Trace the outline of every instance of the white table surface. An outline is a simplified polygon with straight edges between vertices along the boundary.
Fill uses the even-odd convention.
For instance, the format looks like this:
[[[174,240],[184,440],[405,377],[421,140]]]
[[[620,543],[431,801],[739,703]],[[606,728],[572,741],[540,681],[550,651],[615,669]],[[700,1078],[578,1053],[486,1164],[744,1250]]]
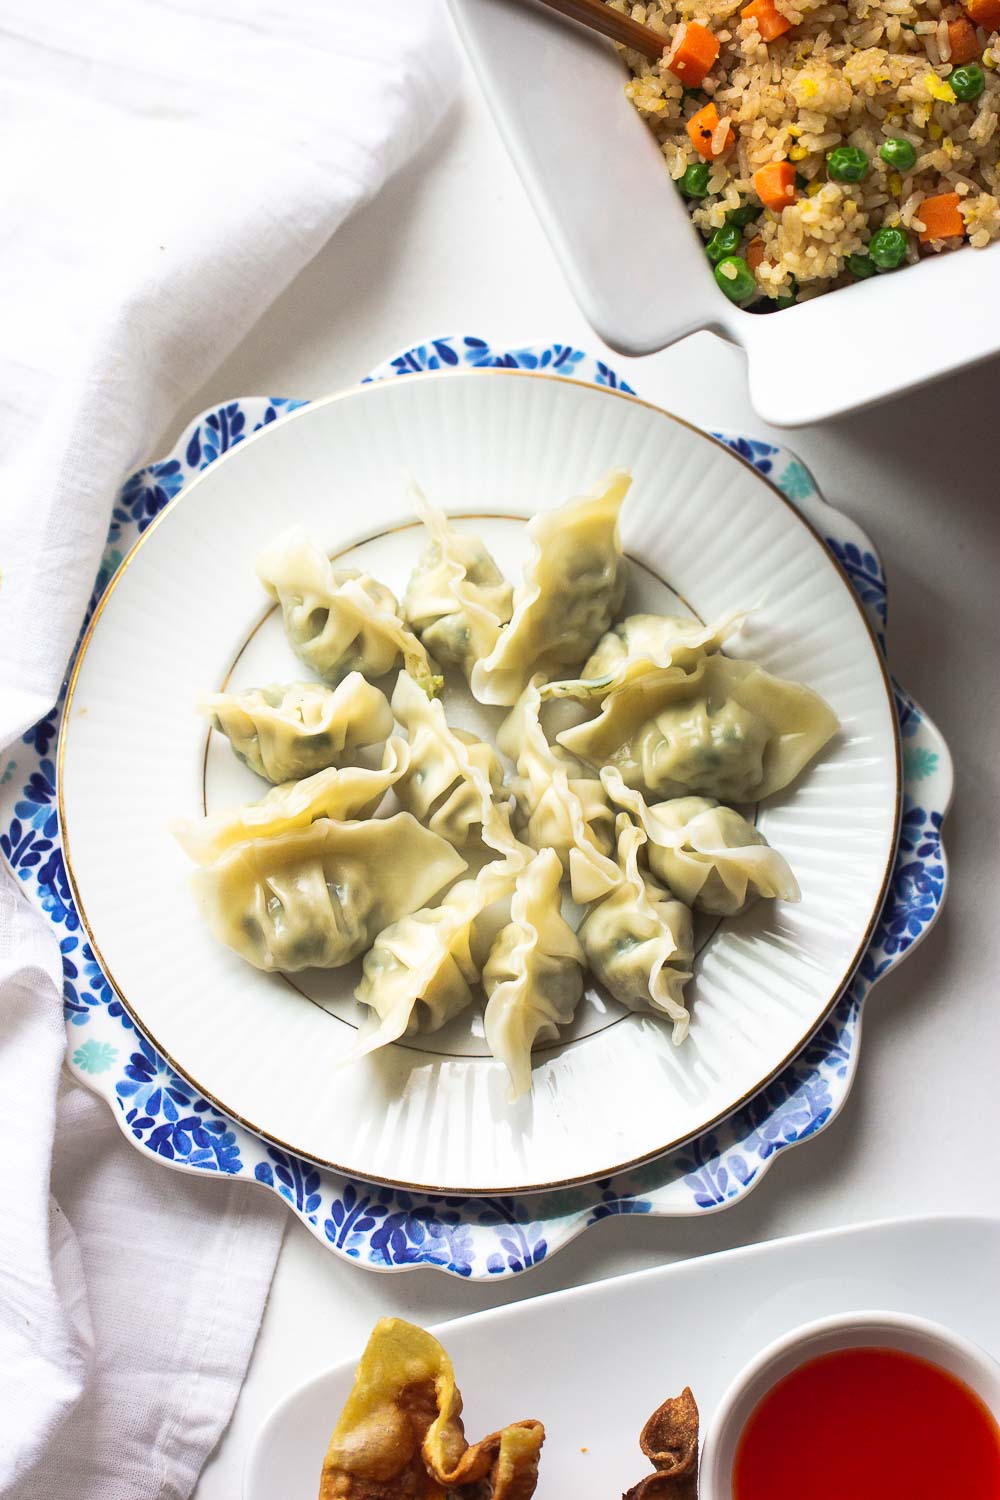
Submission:
[[[997,481],[999,360],[890,405],[827,426],[779,435],[803,455],[831,502],[858,518],[879,545],[888,570],[891,656],[894,671],[945,731],[955,757],[959,794],[945,834],[952,867],[950,903],[932,935],[908,963],[879,986],[869,1006],[860,1076],[842,1116],[821,1137],[786,1155],[747,1200],[723,1213],[680,1222],[611,1217],[529,1275],[494,1286],[469,1285],[430,1270],[378,1276],[345,1263],[324,1250],[296,1220],[289,1222],[262,1330],[233,1422],[201,1478],[195,1500],[236,1500],[247,1448],[269,1408],[300,1381],[358,1351],[376,1317],[392,1313],[427,1323],[564,1287],[772,1237],[890,1215],[962,1209],[1000,1211],[998,1056],[1000,1052],[1000,908],[997,897],[1000,772],[997,678],[1000,667],[1000,486]],[[275,305],[175,423],[228,396],[266,394],[316,397],[352,383],[387,354],[432,335],[473,332],[506,344],[562,340],[600,349],[570,295],[467,69],[457,104],[422,157],[351,221]],[[644,396],[703,426],[770,435],[748,405],[742,354],[704,333],[643,361],[604,354]],[[879,358],[875,328],[859,359]]]

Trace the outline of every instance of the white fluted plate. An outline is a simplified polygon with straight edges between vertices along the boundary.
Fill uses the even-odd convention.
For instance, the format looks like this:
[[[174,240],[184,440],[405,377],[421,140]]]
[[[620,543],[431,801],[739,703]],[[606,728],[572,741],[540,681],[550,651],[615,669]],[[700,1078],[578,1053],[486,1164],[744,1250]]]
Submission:
[[[366,385],[293,413],[221,456],[148,528],[103,599],[77,663],[61,740],[61,817],[67,866],[95,952],[125,1005],[161,1053],[207,1097],[273,1143],[354,1176],[437,1192],[519,1191],[604,1177],[692,1138],[755,1093],[797,1052],[843,991],[871,935],[892,866],[900,815],[898,731],[883,660],[855,592],[810,525],[772,485],[723,445],[625,393],[512,370],[481,370]],[[735,651],[815,688],[832,703],[844,729],[795,787],[759,809],[759,827],[789,859],[804,891],[800,905],[766,903],[703,934],[690,992],[694,1024],[681,1049],[656,1019],[630,1016],[591,987],[566,1041],[537,1055],[533,1095],[511,1107],[502,1070],[486,1055],[478,1010],[423,1042],[415,1038],[344,1070],[336,1066],[355,1040],[357,967],[285,978],[260,974],[214,942],[200,922],[170,820],[258,795],[264,788],[191,711],[199,692],[303,675],[255,578],[254,555],[281,527],[299,521],[346,564],[362,565],[400,592],[422,539],[408,508],[404,475],[411,472],[440,506],[472,523],[513,575],[525,552],[524,520],[592,486],[616,463],[630,466],[636,481],[622,520],[626,549],[637,562],[627,609],[676,609],[678,597],[705,619],[738,605],[758,606]],[[457,722],[483,731],[499,722],[452,692],[447,703]]]

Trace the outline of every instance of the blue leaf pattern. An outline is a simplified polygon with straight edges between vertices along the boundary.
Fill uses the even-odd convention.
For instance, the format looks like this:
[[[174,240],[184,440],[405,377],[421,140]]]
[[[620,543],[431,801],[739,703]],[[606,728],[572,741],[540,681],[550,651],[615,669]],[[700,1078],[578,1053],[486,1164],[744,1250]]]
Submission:
[[[133,1136],[151,1151],[167,1160],[178,1161],[203,1170],[235,1175],[244,1169],[234,1127],[169,1067],[146,1039],[136,1034],[137,1050],[132,1052],[115,1087],[120,1108]]]
[[[886,583],[880,560],[871,551],[863,551],[853,542],[840,543],[836,538],[826,537],[827,545],[844,570],[863,603],[870,606],[878,617],[879,633],[884,649],[884,633],[886,622]]]
[[[738,435],[725,434],[717,432],[713,434],[734,452],[751,464],[763,475],[771,475],[774,465],[774,456],[779,450],[772,444]]]
[[[675,1213],[681,1192],[684,1212],[709,1211],[742,1197],[779,1153],[822,1129],[844,1099],[858,1054],[858,1019],[866,993],[932,923],[944,897],[945,869],[941,846],[942,811],[933,801],[936,753],[928,748],[920,710],[897,686],[896,705],[906,756],[907,790],[898,860],[878,929],[847,992],[797,1060],[732,1118],[667,1158],[602,1182],[539,1194],[480,1198],[422,1196],[345,1179],[264,1142],[228,1119],[175,1072],[136,1028],[104,975],[80,925],[64,864],[56,811],[54,750],[62,702],[27,732],[0,778],[0,851],[27,892],[59,932],[71,1065],[110,1097],[130,1135],[149,1153],[195,1171],[246,1177],[279,1196],[334,1252],[381,1270],[428,1265],[465,1278],[495,1279],[523,1273],[588,1225],[619,1214],[656,1214],[671,1195]],[[88,611],[88,617],[134,540],[194,476],[230,448],[306,403],[286,397],[231,401],[196,419],[168,459],[145,466],[125,482],[114,505],[108,544]],[[629,392],[630,388],[611,367],[566,344],[508,350],[470,336],[434,340],[396,356],[370,378],[392,378],[430,369],[495,368],[542,370]],[[783,448],[740,435],[716,434],[735,452],[779,484],[794,503],[816,493],[809,471]],[[853,539],[831,536],[827,540],[880,633],[885,625],[885,578],[877,555]]]

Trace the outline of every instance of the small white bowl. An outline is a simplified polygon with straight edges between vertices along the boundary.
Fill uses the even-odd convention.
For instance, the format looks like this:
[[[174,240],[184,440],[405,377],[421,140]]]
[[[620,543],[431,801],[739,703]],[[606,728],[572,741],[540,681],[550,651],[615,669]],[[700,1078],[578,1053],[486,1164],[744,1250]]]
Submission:
[[[1000,1422],[1000,1365],[980,1347],[939,1324],[904,1314],[875,1311],[834,1316],[803,1325],[770,1344],[735,1377],[723,1396],[707,1432],[701,1458],[699,1500],[732,1500],[732,1471],[738,1441],[755,1407],[770,1388],[805,1362],[838,1351],[861,1347],[890,1348],[923,1358],[959,1379],[975,1392],[995,1418]]]

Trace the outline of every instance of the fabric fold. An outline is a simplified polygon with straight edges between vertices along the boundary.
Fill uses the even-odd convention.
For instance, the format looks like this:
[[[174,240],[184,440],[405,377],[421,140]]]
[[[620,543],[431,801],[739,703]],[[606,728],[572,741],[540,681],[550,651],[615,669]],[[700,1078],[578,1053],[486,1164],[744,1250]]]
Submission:
[[[187,7],[164,0],[0,1],[0,127],[16,145],[5,157],[5,210],[0,229],[0,281],[5,293],[0,345],[0,747],[10,746],[55,703],[99,565],[116,491],[173,417],[350,213],[367,201],[428,136],[446,108],[457,69],[438,0],[382,0],[377,8],[350,0],[205,0]],[[236,1180],[225,1186],[172,1172],[128,1146],[104,1103],[59,1074],[65,1049],[59,944],[0,862],[0,1129],[8,1181],[0,1233],[0,1496],[26,1500],[139,1500],[187,1496],[232,1411],[259,1324],[285,1217],[279,1201]]]

